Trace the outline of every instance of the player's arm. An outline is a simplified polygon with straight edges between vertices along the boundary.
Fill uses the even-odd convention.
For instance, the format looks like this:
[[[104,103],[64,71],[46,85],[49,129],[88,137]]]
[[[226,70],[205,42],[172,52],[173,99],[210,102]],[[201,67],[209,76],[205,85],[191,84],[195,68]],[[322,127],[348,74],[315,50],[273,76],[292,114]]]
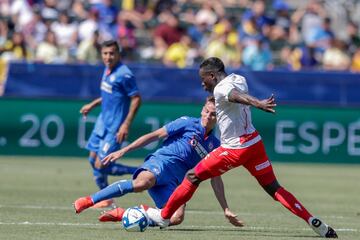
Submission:
[[[117,141],[120,142],[127,138],[130,126],[135,116],[135,115],[139,108],[141,104],[141,99],[140,95],[136,95],[131,97],[130,108],[129,106],[129,111],[124,121],[121,125],[117,133]]]
[[[120,158],[126,153],[143,147],[154,141],[167,137],[168,135],[166,130],[165,127],[163,127],[150,133],[142,136],[127,146],[117,151],[110,154],[103,159],[102,162],[105,165],[111,162],[113,162]]]
[[[100,98],[102,97],[98,98],[87,104],[83,105],[81,109],[80,108],[80,112],[85,118],[87,115],[92,109],[101,104],[102,98]]]
[[[237,226],[239,227],[244,226],[244,222],[237,218],[237,215],[231,212],[228,206],[225,195],[224,186],[221,176],[218,176],[211,179],[211,184],[214,191],[216,197],[224,212],[225,217],[227,218],[232,225]]]
[[[247,105],[253,106],[267,112],[274,113],[275,113],[275,109],[274,108],[276,107],[275,98],[273,94],[268,98],[263,100],[260,100],[248,94],[239,92],[239,91],[234,88],[230,92],[228,96],[229,103],[230,102],[239,103]]]

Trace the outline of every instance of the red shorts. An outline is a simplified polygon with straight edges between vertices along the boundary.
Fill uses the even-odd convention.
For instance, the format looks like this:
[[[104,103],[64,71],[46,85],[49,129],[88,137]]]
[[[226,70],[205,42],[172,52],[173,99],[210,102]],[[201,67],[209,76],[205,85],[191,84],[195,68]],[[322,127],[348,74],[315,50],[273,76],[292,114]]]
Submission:
[[[232,149],[220,147],[214,150],[210,153],[200,162],[196,165],[194,170],[197,177],[203,180],[217,176],[221,175],[229,170],[237,167],[242,165],[254,176],[258,179],[261,176],[266,174],[270,177],[274,179],[267,179],[266,182],[270,182],[276,178],[275,177],[274,174],[268,174],[269,172],[273,173],[272,165],[267,156],[263,142],[260,139],[260,141],[248,147],[240,149]]]

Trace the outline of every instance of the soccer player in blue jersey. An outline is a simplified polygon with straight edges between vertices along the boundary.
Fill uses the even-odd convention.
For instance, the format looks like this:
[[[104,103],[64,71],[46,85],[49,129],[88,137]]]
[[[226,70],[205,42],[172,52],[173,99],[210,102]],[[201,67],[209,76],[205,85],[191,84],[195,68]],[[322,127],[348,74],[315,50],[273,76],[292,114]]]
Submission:
[[[115,175],[132,174],[137,168],[120,164],[112,163],[105,166],[101,161],[105,156],[119,149],[122,143],[126,138],[129,132],[129,128],[138,109],[141,103],[141,99],[137,85],[133,74],[129,68],[121,62],[119,43],[113,40],[103,42],[101,51],[102,59],[106,67],[103,74],[101,82],[101,97],[94,100],[90,103],[83,106],[80,111],[84,117],[95,107],[101,104],[101,112],[97,119],[96,123],[86,147],[90,152],[89,157],[89,161],[93,169],[93,176],[98,187],[102,189],[108,186],[108,175]],[[113,203],[112,199],[98,203],[95,207],[105,207],[109,206]]]
[[[175,189],[182,181],[187,171],[191,169],[203,158],[214,149],[219,146],[219,140],[214,136],[213,129],[216,123],[215,106],[214,98],[209,96],[201,112],[201,118],[183,117],[177,119],[167,124],[161,128],[139,138],[129,145],[118,151],[112,153],[103,159],[103,164],[111,164],[128,152],[138,149],[152,142],[162,138],[166,138],[160,148],[155,152],[147,156],[143,164],[135,172],[132,179],[118,181],[94,194],[90,196],[79,198],[74,203],[74,207],[77,214],[101,201],[115,197],[119,197],[132,192],[142,192],[146,189],[158,208],[162,208],[168,200],[170,196]],[[216,197],[224,211],[225,216],[232,225],[239,226],[243,226],[243,222],[233,213],[229,210],[225,197],[222,178],[212,178],[212,184]],[[100,216],[99,221],[120,221],[124,212],[123,208],[117,208],[107,212]],[[170,225],[176,225],[181,223],[184,217],[185,205],[183,205],[175,212],[170,221]],[[146,211],[148,207],[144,207]]]

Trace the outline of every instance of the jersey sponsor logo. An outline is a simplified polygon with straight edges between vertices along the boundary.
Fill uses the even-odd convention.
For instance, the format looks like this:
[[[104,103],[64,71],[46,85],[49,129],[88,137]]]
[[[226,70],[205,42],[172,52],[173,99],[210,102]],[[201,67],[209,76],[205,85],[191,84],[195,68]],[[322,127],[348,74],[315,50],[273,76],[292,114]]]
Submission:
[[[270,164],[269,160],[266,161],[260,164],[255,166],[255,168],[258,172],[259,171],[266,168],[266,167],[270,166]]]
[[[112,86],[104,81],[102,81],[101,86],[101,90],[105,91],[106,92],[112,94]]]
[[[214,148],[214,144],[211,142],[209,142],[208,147],[210,151]]]
[[[204,158],[208,155],[208,151],[203,147],[195,137],[195,136],[190,140],[190,144],[195,150],[200,157],[200,158]]]

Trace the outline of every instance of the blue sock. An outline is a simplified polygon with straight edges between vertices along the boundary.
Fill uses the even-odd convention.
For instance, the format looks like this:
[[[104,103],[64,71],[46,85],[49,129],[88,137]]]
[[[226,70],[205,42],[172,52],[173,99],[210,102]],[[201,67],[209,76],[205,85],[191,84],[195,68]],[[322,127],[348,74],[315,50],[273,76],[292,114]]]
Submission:
[[[96,185],[100,188],[98,189],[103,189],[107,187],[108,185],[108,181],[107,174],[102,173],[99,169],[94,168],[93,170],[93,174]]]
[[[118,176],[126,174],[132,174],[136,171],[138,167],[135,167],[124,165],[117,163],[113,163],[103,169],[101,169],[102,172],[107,174],[112,175]]]
[[[96,168],[95,165],[96,158],[92,157],[89,156],[88,160],[93,169],[93,175],[96,185],[100,188],[98,189],[102,189],[108,186],[107,175],[107,174],[103,172],[99,169]]]
[[[133,192],[133,189],[132,180],[122,180],[115,182],[112,184],[92,195],[91,194],[92,201],[93,199],[94,204],[103,200],[109,199],[115,197],[119,197],[131,192]]]

